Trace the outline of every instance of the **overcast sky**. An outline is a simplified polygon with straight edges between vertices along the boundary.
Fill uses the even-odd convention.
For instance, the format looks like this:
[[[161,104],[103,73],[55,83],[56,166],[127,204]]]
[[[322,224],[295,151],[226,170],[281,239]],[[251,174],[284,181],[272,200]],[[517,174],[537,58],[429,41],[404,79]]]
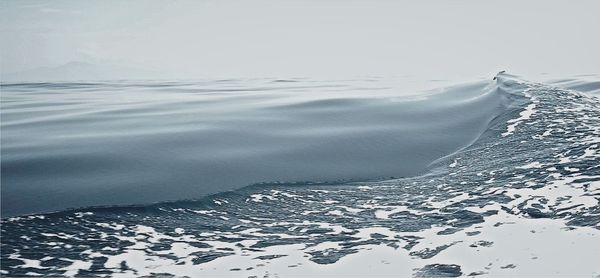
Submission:
[[[600,72],[600,1],[460,1],[390,1],[326,0],[234,1],[230,0],[186,1],[19,1],[1,0],[0,18],[2,73],[18,71],[47,66],[57,66],[74,61],[105,65],[115,65],[156,70],[170,76],[208,78],[217,77],[390,76],[414,75],[435,78],[474,77],[491,75],[502,69],[521,75],[547,73],[568,75]]]

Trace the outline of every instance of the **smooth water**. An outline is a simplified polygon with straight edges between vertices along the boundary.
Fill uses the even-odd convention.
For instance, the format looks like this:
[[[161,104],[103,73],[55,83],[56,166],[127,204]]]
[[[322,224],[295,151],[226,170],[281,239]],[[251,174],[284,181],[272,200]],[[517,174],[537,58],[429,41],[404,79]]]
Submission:
[[[594,277],[600,273],[596,260],[600,255],[600,105],[598,82],[580,79],[557,80],[547,84],[530,82],[502,73],[492,80],[457,86],[425,94],[404,94],[370,83],[308,89],[291,82],[271,82],[259,91],[214,92],[213,106],[194,101],[199,84],[166,86],[113,86],[110,98],[86,96],[88,85],[69,85],[49,84],[8,86],[6,98],[3,91],[2,208],[14,206],[13,215],[25,212],[30,205],[42,212],[82,204],[98,205],[133,200],[125,206],[70,210],[2,219],[1,273],[8,276],[161,277],[393,277],[521,276]],[[116,94],[134,88],[126,106],[109,110],[101,107],[117,105]],[[46,106],[34,96],[48,98],[48,86],[65,99]],[[180,197],[193,199],[202,194],[204,198],[139,206],[134,203]],[[202,182],[206,175],[220,184],[212,190],[237,189],[206,196],[212,185]],[[235,182],[284,181],[247,186]],[[167,89],[174,94],[171,102],[161,97]],[[64,202],[55,206],[42,204],[54,199]],[[302,96],[292,87],[315,93]],[[168,182],[162,190],[154,178]],[[323,97],[324,90],[341,96]],[[72,112],[61,109],[75,102]],[[332,180],[373,179],[369,181],[338,181]],[[33,182],[48,196],[36,192]],[[77,204],[75,196],[86,196]],[[197,97],[206,101],[209,93]],[[18,205],[18,198],[29,205]],[[355,98],[347,95],[357,90]]]
[[[391,82],[373,80],[328,82],[305,80],[224,80],[203,82],[137,83],[124,82],[96,83],[8,84],[2,86],[2,212],[4,216],[55,211],[61,209],[93,206],[143,204],[200,197],[263,182],[333,181],[371,180],[392,177],[405,177],[425,173],[430,163],[470,144],[485,130],[492,119],[507,110],[511,103],[510,96],[498,91],[498,87],[489,80],[427,92],[403,92],[401,87]]]

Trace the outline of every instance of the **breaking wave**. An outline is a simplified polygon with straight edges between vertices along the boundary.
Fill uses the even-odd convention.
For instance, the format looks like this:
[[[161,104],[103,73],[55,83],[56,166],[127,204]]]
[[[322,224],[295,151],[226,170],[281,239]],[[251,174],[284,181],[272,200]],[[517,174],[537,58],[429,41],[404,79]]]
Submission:
[[[159,201],[133,196],[137,194],[182,199],[212,192],[193,188],[213,185],[218,193],[195,200],[146,205],[75,209],[53,213],[4,218],[2,225],[2,273],[11,276],[47,275],[66,276],[176,276],[233,277],[380,276],[451,277],[464,275],[517,276],[598,276],[600,212],[600,101],[593,93],[599,89],[573,80],[561,80],[548,84],[528,82],[507,74],[499,74],[494,80],[452,87],[441,93],[407,96],[397,99],[391,96],[363,97],[340,97],[323,100],[318,96],[325,85],[320,84],[314,96],[298,100],[293,92],[289,96],[253,91],[195,101],[173,100],[171,109],[137,108],[132,119],[118,111],[72,112],[101,126],[90,126],[84,141],[79,132],[56,144],[79,156],[90,147],[76,142],[124,142],[127,130],[146,140],[125,145],[133,150],[148,149],[147,162],[121,160],[131,154],[121,149],[97,148],[98,162],[113,156],[118,165],[134,164],[125,170],[110,167],[111,161],[105,161],[97,174],[90,165],[69,156],[55,158],[52,152],[38,153],[35,158],[16,155],[18,148],[35,147],[34,141],[22,142],[8,130],[11,126],[24,130],[28,124],[52,133],[54,129],[39,122],[69,121],[78,128],[82,122],[69,117],[22,119],[4,110],[8,104],[3,94],[2,210],[14,207],[13,214],[23,213],[29,205],[40,211],[83,205],[99,205]],[[28,173],[56,183],[56,166],[90,175],[86,184],[68,175],[63,179],[74,184],[63,192],[79,199],[88,189],[94,196],[80,204],[66,199],[58,207],[40,206],[22,196],[25,205],[19,208],[17,194],[35,196],[25,188],[5,196],[10,183],[22,184]],[[146,118],[139,122],[140,115],[166,117],[164,129],[147,133]],[[158,171],[146,174],[148,188],[126,182],[133,176],[119,174],[154,169]],[[123,122],[107,135],[101,124],[112,125],[116,116]],[[175,149],[168,158],[159,147],[167,140]],[[276,82],[304,92],[303,82]],[[169,90],[194,95],[197,91],[177,85]],[[113,201],[101,191],[91,187],[103,185],[116,196]],[[121,183],[107,183],[107,179],[92,179],[107,174]],[[174,163],[173,168],[161,169],[157,161]],[[186,130],[186,124],[195,125],[193,137]],[[39,164],[18,164],[28,159],[37,160]],[[199,152],[190,146],[200,146],[209,153]],[[4,155],[6,133],[9,157]],[[262,180],[272,182],[242,187]],[[191,170],[199,174],[183,179]],[[206,101],[212,105],[192,108]],[[96,139],[93,130],[103,131]],[[9,88],[18,92],[21,84]]]

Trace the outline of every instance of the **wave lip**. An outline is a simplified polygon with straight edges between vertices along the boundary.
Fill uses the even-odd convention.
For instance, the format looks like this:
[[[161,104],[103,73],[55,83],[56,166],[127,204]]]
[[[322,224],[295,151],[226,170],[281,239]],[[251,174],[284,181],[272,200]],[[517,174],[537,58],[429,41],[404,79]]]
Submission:
[[[300,80],[291,83],[285,82],[235,82],[169,83],[164,86],[157,84],[73,84],[15,84],[3,87],[2,118],[2,210],[5,216],[60,210],[73,207],[140,204],[200,197],[261,182],[294,181],[370,180],[394,176],[412,176],[424,173],[433,161],[468,146],[486,130],[492,120],[514,107],[518,89],[505,78],[503,82],[490,80],[455,86],[408,97],[394,93],[399,89],[377,86],[377,82],[332,84]],[[375,95],[387,90],[387,95]]]

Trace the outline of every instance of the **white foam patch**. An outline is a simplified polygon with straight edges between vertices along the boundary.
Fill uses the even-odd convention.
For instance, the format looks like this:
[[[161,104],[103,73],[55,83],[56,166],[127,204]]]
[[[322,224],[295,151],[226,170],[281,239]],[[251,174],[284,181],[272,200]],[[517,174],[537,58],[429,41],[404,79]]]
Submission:
[[[263,199],[274,200],[276,200],[276,198],[272,196],[268,195],[258,194],[254,194],[250,195],[250,197],[253,202],[262,202]]]
[[[65,271],[64,275],[68,277],[72,277],[76,275],[81,270],[89,270],[91,267],[93,263],[89,261],[72,260],[64,259],[73,263],[69,266],[60,269]]]
[[[141,251],[132,251],[127,254],[111,260],[107,264],[117,266],[121,260],[127,260],[128,265],[138,271],[137,275],[148,275],[152,273],[168,272],[179,276],[201,274],[205,277],[242,277],[273,275],[284,277],[362,277],[411,276],[414,269],[420,268],[428,264],[459,264],[464,275],[478,273],[486,277],[511,276],[529,277],[533,276],[556,277],[590,277],[600,273],[595,261],[600,255],[600,239],[598,231],[592,228],[567,229],[561,221],[545,219],[527,219],[503,212],[497,205],[491,205],[481,210],[498,209],[500,214],[485,218],[485,222],[471,227],[464,231],[449,235],[438,235],[442,227],[437,227],[417,233],[399,233],[381,227],[362,228],[356,236],[367,240],[374,232],[391,238],[408,235],[423,237],[411,250],[435,249],[440,246],[449,245],[446,249],[430,259],[420,259],[410,255],[408,251],[402,248],[394,248],[382,245],[365,245],[358,247],[357,253],[344,256],[334,264],[316,264],[304,255],[307,247],[303,244],[271,246],[258,253],[247,253],[219,258],[201,265],[193,265],[184,259],[182,265],[177,265],[170,261],[163,261],[159,258],[147,259]],[[339,250],[341,247],[336,242],[325,242],[307,249],[311,251]],[[268,260],[256,260],[256,256],[270,256],[285,255],[286,256]],[[564,257],[578,257],[577,262],[564,264]],[[475,231],[481,232],[473,236],[467,236],[466,232]],[[222,247],[236,247],[232,244],[223,243]],[[178,253],[185,258],[188,251]],[[132,273],[123,273],[123,278]],[[479,241],[487,243],[478,245]]]
[[[516,167],[518,169],[527,169],[538,168],[542,168],[544,165],[539,162],[535,161],[525,165]]]
[[[524,110],[520,112],[519,117],[506,122],[511,124],[507,126],[507,131],[501,134],[502,138],[512,134],[516,131],[517,126],[523,122],[530,119],[535,112],[536,104],[540,101],[535,97],[528,92],[532,89],[528,88],[523,92],[526,97],[531,98],[529,99],[533,102],[527,106]]]

